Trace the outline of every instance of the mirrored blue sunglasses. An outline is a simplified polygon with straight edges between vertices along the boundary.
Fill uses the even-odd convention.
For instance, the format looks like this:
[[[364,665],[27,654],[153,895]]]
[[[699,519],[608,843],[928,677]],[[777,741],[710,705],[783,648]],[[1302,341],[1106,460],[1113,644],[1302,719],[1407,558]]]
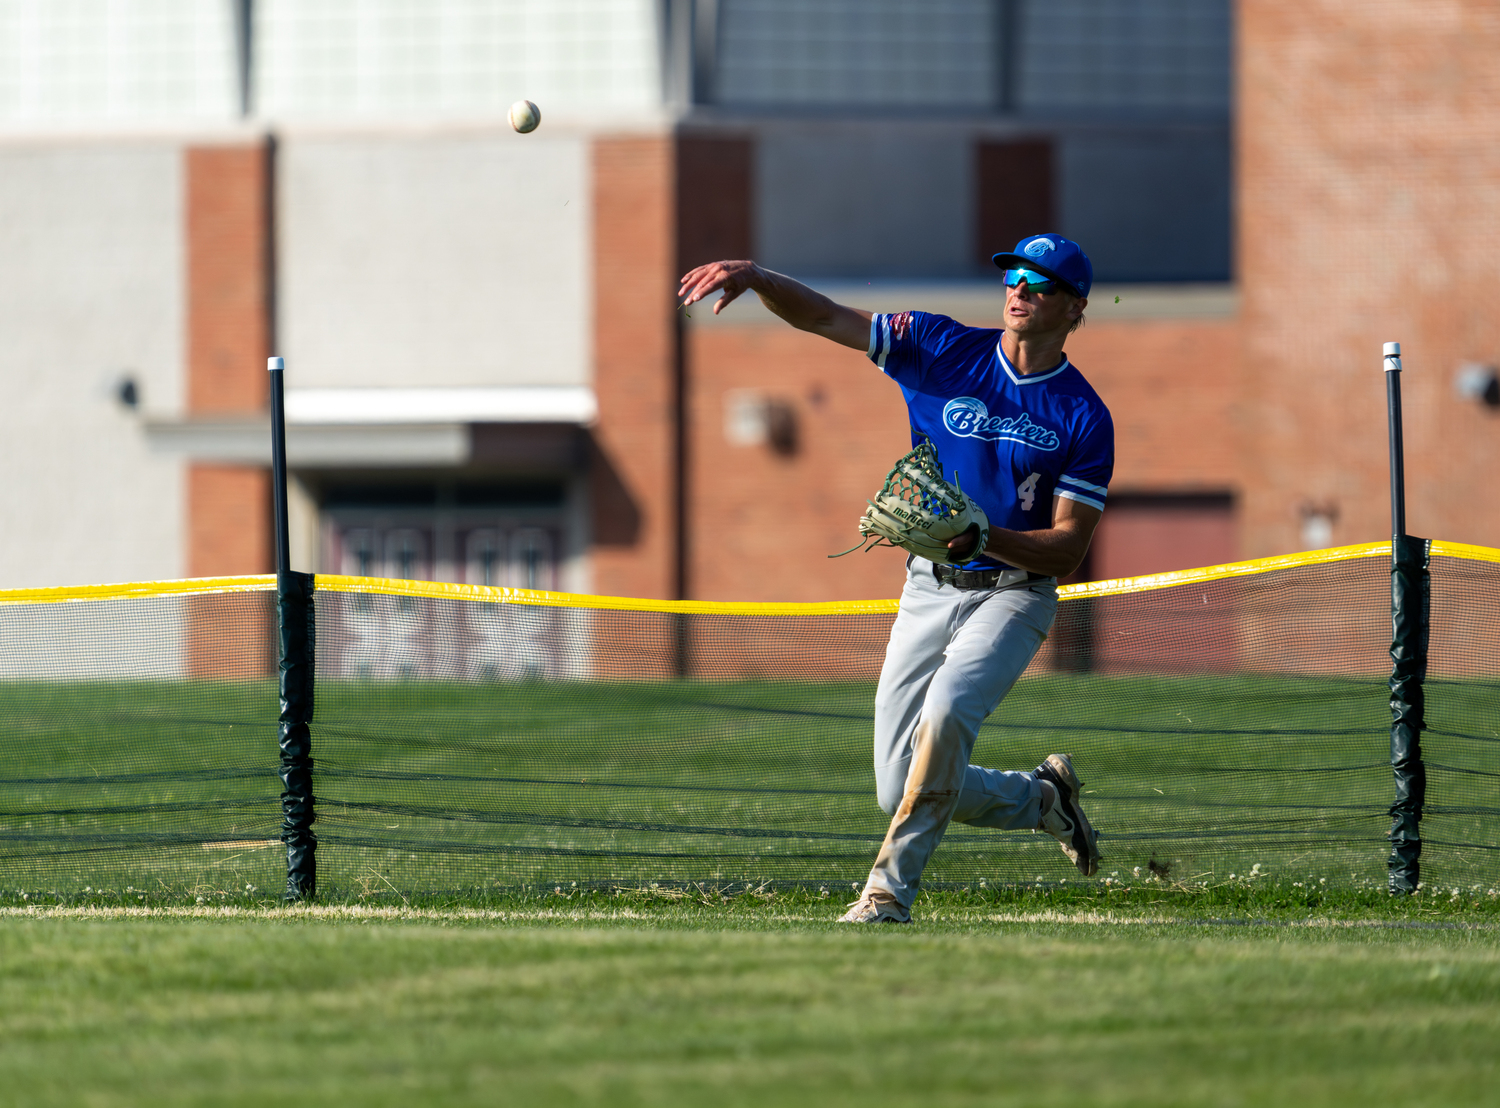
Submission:
[[[1014,287],[1024,281],[1032,293],[1045,294],[1064,288],[1062,282],[1026,268],[1012,268],[1004,271],[1004,282],[1007,287]]]

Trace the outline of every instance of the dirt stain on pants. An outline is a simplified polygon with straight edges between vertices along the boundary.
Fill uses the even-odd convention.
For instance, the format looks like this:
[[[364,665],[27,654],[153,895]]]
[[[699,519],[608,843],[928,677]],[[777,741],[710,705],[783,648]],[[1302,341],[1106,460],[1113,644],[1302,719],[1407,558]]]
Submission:
[[[904,793],[873,866],[867,887],[885,891],[908,905],[920,874],[939,843],[957,807],[968,762],[963,730],[959,722],[949,715],[946,726],[926,719],[918,725]]]

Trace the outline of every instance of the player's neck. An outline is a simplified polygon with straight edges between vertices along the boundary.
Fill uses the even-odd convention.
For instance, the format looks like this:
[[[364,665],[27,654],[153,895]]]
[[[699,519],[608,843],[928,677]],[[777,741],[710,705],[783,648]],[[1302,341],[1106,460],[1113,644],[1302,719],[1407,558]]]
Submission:
[[[1020,335],[1007,329],[1001,337],[1002,350],[1017,374],[1024,376],[1051,371],[1063,362],[1063,350],[1067,331],[1043,335]]]

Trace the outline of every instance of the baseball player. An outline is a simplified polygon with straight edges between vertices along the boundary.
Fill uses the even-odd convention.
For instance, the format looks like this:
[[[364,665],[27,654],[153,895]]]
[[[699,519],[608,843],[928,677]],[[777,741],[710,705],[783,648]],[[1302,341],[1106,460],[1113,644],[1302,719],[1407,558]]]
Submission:
[[[1065,338],[1082,323],[1092,279],[1092,266],[1079,245],[1055,233],[1032,236],[992,260],[1005,272],[1004,328],[968,328],[946,317],[920,312],[885,315],[846,307],[783,275],[746,261],[721,261],[690,270],[678,291],[686,306],[722,289],[715,314],[749,289],[788,324],[865,352],[900,387],[907,403],[913,442],[931,439],[949,482],[955,479],[988,516],[990,527],[984,549],[977,549],[978,526],[949,541],[949,565],[910,555],[906,580],[875,696],[874,751],[878,801],[892,821],[860,898],[842,919],[849,923],[908,922],[922,872],[951,820],[990,828],[1046,830],[1086,877],[1098,869],[1097,837],[1080,805],[1080,783],[1067,754],[1052,754],[1032,773],[989,769],[968,762],[980,727],[1024,671],[1050,630],[1056,611],[1056,580],[1080,566],[1104,507],[1113,466],[1113,425],[1108,409],[1063,352]]]

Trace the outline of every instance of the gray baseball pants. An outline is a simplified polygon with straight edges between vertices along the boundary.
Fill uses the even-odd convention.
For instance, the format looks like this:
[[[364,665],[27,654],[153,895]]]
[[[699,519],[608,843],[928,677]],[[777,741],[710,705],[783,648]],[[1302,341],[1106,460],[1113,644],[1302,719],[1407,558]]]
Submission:
[[[893,818],[865,888],[885,891],[909,907],[916,897],[920,876],[951,820],[998,829],[1037,828],[1040,818],[1040,785],[1032,773],[994,770],[969,763],[980,726],[1013,686],[1049,633],[1057,607],[1055,581],[987,590],[962,590],[936,582],[930,561],[912,558],[889,642],[875,700],[874,757],[878,803]]]

